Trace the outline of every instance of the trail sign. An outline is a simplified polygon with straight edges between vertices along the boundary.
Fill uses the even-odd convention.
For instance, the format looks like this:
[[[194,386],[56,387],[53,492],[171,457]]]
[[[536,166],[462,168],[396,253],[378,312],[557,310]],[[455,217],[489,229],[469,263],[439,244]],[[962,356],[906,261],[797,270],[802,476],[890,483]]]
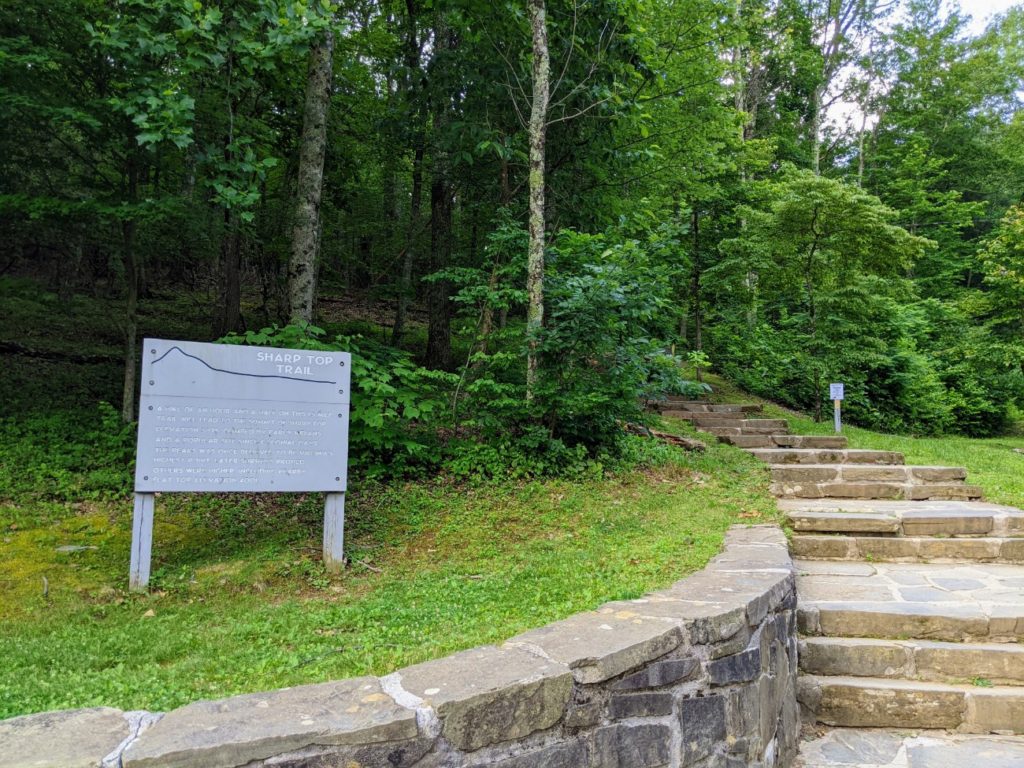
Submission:
[[[351,358],[348,353],[225,345],[155,339],[144,339],[130,583],[132,589],[144,588],[149,580],[154,492],[251,492],[326,491],[324,543],[324,562],[329,569],[341,566],[343,554],[344,494],[346,490]]]
[[[844,399],[844,383],[830,383],[830,397],[833,401],[834,405],[834,428],[836,433],[840,433],[842,428],[841,417],[841,404]]]

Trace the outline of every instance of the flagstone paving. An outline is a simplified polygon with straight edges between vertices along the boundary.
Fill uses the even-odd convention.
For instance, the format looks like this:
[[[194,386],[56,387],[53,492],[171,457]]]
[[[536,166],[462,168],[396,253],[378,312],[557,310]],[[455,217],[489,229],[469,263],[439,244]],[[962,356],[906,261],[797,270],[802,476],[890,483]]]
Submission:
[[[1021,768],[1024,764],[1024,741],[1014,737],[952,735],[941,732],[931,731],[910,734],[881,730],[865,730],[841,728],[832,730],[816,740],[805,742],[795,768]]]

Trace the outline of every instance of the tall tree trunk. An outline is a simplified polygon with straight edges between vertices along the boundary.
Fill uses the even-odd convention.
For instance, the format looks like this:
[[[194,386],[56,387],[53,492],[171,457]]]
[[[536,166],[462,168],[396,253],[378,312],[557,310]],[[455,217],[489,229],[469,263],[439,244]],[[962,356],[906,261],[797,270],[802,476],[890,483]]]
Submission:
[[[135,245],[136,225],[134,219],[129,217],[122,221],[122,255],[127,292],[125,317],[124,362],[124,374],[122,407],[121,412],[123,421],[127,423],[134,421],[136,395],[138,318],[137,313],[139,293],[139,258]],[[136,151],[132,147],[127,170],[127,198],[133,214],[138,198],[138,172]]]
[[[527,356],[527,400],[532,399],[537,380],[538,370],[537,344],[544,318],[543,284],[545,263],[545,152],[549,98],[550,65],[545,0],[528,0],[532,35],[532,72],[533,88],[529,132],[529,240],[527,266],[527,291],[528,295],[527,326],[528,351]]]
[[[453,199],[445,159],[439,156],[435,161],[431,186],[431,252],[430,267],[432,273],[445,269],[449,261],[451,250]],[[436,280],[429,285],[427,293],[428,299],[428,333],[426,355],[426,366],[449,370],[452,366],[450,326],[451,320],[450,282],[446,280]]]
[[[693,240],[693,270],[691,276],[691,291],[690,302],[693,306],[694,316],[694,344],[693,349],[698,352],[702,350],[703,315],[701,286],[702,268],[699,233],[699,213],[696,207],[693,207],[691,215],[691,228]],[[702,370],[699,366],[695,366],[695,373],[697,381],[703,381]]]
[[[224,230],[221,241],[220,258],[221,286],[222,292],[219,311],[214,321],[214,335],[218,337],[241,329],[241,233],[238,215],[233,209],[224,208]]]
[[[412,290],[412,276],[416,250],[416,243],[419,233],[422,203],[424,146],[424,140],[421,132],[414,150],[412,170],[412,187],[410,201],[410,209],[405,248],[402,263],[398,300],[391,340],[392,346],[400,346],[404,332]]]
[[[405,62],[407,73],[405,80],[405,98],[413,108],[409,110],[414,116],[416,128],[413,134],[413,156],[411,176],[412,184],[409,215],[400,277],[398,298],[391,340],[392,346],[400,346],[404,332],[412,290],[412,277],[416,254],[416,243],[419,236],[422,199],[423,175],[423,165],[425,150],[425,137],[420,100],[418,96],[422,79],[421,66],[421,51],[417,27],[417,0],[406,0],[407,27],[405,41]]]
[[[328,27],[321,38],[311,46],[306,87],[303,127],[300,152],[297,193],[298,202],[293,230],[288,273],[289,316],[291,321],[312,322],[316,279],[320,224],[320,211],[327,132],[327,122],[332,86],[334,40],[332,31]]]

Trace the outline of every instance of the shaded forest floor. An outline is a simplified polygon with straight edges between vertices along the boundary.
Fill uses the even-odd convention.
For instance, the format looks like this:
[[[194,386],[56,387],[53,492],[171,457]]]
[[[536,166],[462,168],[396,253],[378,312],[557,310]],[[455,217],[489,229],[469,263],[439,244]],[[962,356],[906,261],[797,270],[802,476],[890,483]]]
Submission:
[[[0,342],[15,342],[41,353],[0,355],[0,610],[0,718],[46,709],[98,705],[165,710],[196,699],[369,673],[384,674],[400,666],[506,637],[612,599],[632,598],[699,568],[717,551],[729,524],[777,519],[763,470],[753,458],[728,446],[712,445],[704,455],[670,451],[657,466],[571,479],[457,483],[446,477],[379,483],[354,478],[348,500],[347,549],[352,564],[338,577],[326,574],[319,558],[322,497],[315,495],[163,495],[157,500],[152,591],[142,596],[127,593],[131,513],[132,435],[107,403],[119,401],[119,302],[78,297],[69,308],[29,282],[3,281],[0,285]],[[147,300],[142,315],[143,334],[184,339],[208,339],[201,296]],[[348,315],[334,304],[329,315],[333,332],[385,333],[368,313]],[[70,362],[67,355],[89,355],[89,362]],[[412,327],[410,343],[424,330]]]

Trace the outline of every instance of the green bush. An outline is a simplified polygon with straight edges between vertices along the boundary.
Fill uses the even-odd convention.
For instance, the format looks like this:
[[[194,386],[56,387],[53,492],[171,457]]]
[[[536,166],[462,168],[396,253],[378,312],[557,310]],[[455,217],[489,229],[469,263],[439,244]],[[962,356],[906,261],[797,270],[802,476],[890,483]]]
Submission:
[[[307,324],[293,324],[281,327],[276,325],[256,331],[230,335],[220,341],[227,343],[299,349],[344,351],[352,354],[352,399],[349,432],[350,451],[355,464],[370,474],[400,474],[418,465],[436,463],[441,457],[437,428],[447,411],[450,393],[456,379],[449,373],[428,370],[416,365],[409,354],[358,336],[328,336],[323,329]]]

